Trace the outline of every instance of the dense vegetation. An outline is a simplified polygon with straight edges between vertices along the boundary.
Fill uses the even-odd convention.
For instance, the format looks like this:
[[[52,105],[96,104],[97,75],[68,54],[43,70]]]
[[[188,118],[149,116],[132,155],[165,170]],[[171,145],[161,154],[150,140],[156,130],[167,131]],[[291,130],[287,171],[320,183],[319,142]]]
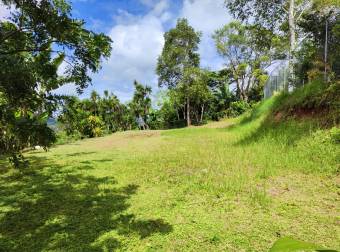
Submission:
[[[52,91],[65,84],[72,82],[81,90],[91,83],[89,73],[98,71],[102,57],[109,57],[111,49],[110,38],[103,34],[96,34],[84,28],[84,22],[71,17],[71,6],[62,0],[55,1],[45,0],[38,1],[34,0],[17,1],[13,0],[3,0],[0,2],[6,6],[14,8],[11,18],[2,20],[0,24],[0,155],[9,155],[14,164],[18,166],[21,160],[21,151],[25,148],[37,145],[47,148],[55,141],[55,134],[47,125],[47,120],[57,108],[57,98]],[[67,65],[63,75],[58,75],[58,69],[64,61]]]

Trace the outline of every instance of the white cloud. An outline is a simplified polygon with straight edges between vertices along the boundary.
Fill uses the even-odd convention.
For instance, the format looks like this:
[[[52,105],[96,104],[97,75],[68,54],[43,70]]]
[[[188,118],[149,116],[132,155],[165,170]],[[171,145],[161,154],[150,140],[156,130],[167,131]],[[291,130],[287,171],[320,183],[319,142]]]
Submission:
[[[12,5],[9,7],[5,5],[1,2],[0,3],[0,21],[7,20],[10,15],[11,11],[14,11],[15,9],[13,5]]]
[[[211,37],[213,32],[231,20],[223,4],[225,0],[183,0],[182,6],[170,6],[174,1],[162,0],[138,0],[151,10],[147,14],[143,15],[130,13],[128,10],[119,10],[118,15],[114,16],[115,26],[106,29],[113,42],[113,50],[110,59],[104,62],[102,70],[97,74],[92,76],[94,85],[85,90],[84,96],[86,96],[94,89],[100,92],[106,89],[113,92],[124,102],[130,99],[133,93],[133,80],[136,79],[142,83],[150,85],[155,92],[157,88],[157,76],[155,72],[158,57],[161,53],[163,47],[165,27],[172,23],[171,29],[175,25],[177,17],[186,17],[195,30],[204,32],[200,46],[201,65],[213,69],[218,69],[222,67],[223,61],[217,54],[214,43]],[[70,86],[63,88],[63,92],[74,92],[74,87]]]
[[[182,10],[180,16],[188,19],[190,25],[194,27],[194,29],[203,33],[202,39],[200,45],[201,65],[204,67],[211,67],[212,69],[221,68],[223,63],[222,59],[218,57],[215,47],[213,39],[211,37],[214,31],[220,28],[232,20],[226,9],[224,5],[224,0],[184,0]]]
[[[205,33],[211,33],[215,30],[219,28],[230,21],[230,17],[224,4],[224,0],[184,0],[181,15],[187,18],[192,26],[196,29],[201,31]]]
[[[157,89],[157,77],[155,74],[155,70],[157,62],[157,57],[160,55],[164,42],[163,36],[164,32],[163,25],[164,15],[171,16],[167,14],[168,1],[163,0],[158,2],[150,12],[144,16],[137,16],[121,9],[116,19],[117,24],[112,28],[108,34],[113,41],[113,50],[110,59],[104,63],[103,68],[99,76],[94,76],[94,82],[97,83],[95,88],[97,89],[98,85],[104,89],[111,90],[118,95],[121,100],[125,101],[132,97],[133,87],[132,83],[135,79],[144,84],[152,86],[154,90]]]

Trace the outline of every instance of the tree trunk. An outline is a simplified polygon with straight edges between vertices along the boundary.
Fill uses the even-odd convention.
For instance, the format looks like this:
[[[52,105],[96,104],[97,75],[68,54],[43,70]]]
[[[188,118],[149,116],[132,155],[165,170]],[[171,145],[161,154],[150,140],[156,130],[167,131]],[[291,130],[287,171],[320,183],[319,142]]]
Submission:
[[[288,16],[289,26],[290,46],[289,55],[289,85],[292,85],[294,80],[294,69],[295,57],[296,43],[296,39],[295,20],[295,15],[294,11],[295,7],[295,0],[290,0],[289,3],[289,12]],[[286,89],[288,90],[288,85]]]
[[[204,103],[201,107],[201,115],[200,122],[202,123],[203,122],[204,108]]]
[[[191,125],[190,112],[190,102],[189,97],[187,97],[186,106],[187,107],[186,111],[187,109],[186,114],[187,126],[190,126]]]
[[[329,17],[326,17],[325,30],[325,42],[324,59],[324,81],[326,82],[328,81],[327,76],[327,62],[328,46],[328,22],[327,18]]]
[[[199,113],[198,108],[196,111],[194,108],[195,113],[194,111],[196,122],[199,122]]]
[[[240,94],[240,100],[247,102],[248,102],[248,96],[245,91],[241,91]]]

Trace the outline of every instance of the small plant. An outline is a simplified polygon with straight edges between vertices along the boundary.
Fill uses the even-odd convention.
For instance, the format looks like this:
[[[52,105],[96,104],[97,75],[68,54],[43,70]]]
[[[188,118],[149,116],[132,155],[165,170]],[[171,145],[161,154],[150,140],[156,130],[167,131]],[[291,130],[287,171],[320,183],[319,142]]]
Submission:
[[[269,251],[270,252],[284,252],[305,251],[322,251],[327,252],[325,251],[332,252],[337,252],[336,250],[326,249],[321,247],[321,246],[311,243],[300,241],[290,237],[283,237],[276,241],[272,247]]]

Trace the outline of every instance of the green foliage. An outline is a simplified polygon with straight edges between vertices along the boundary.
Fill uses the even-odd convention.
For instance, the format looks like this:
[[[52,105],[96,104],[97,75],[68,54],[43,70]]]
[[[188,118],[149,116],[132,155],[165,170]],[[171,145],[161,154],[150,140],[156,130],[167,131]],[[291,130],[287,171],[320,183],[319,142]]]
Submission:
[[[250,105],[246,102],[241,100],[242,101],[239,101],[231,102],[230,106],[227,110],[227,115],[230,117],[236,117],[242,114],[250,109]]]
[[[303,41],[302,46],[297,55],[298,57],[298,62],[296,71],[300,82],[306,82],[320,78],[323,80],[324,76],[325,67],[328,73],[329,79],[339,78],[340,74],[340,64],[338,63],[340,59],[340,35],[339,31],[340,23],[340,15],[339,8],[328,8],[327,12],[323,9],[313,8],[304,14],[302,19],[298,24],[302,31],[307,34],[307,38]],[[327,23],[327,63],[326,67],[324,60],[326,32],[326,21]]]
[[[160,86],[166,86],[170,89],[176,89],[177,91],[178,100],[181,100],[181,104],[185,110],[184,116],[189,127],[191,123],[191,103],[190,98],[193,92],[191,83],[193,83],[194,77],[190,75],[197,75],[200,62],[200,57],[197,52],[201,34],[193,29],[188,23],[187,19],[178,19],[177,22],[176,27],[166,32],[164,36],[165,42],[161,55],[158,59],[156,71],[159,77],[158,81]],[[200,92],[197,89],[196,92]]]
[[[57,98],[51,92],[64,84],[72,82],[77,86],[79,91],[91,84],[90,72],[95,72],[99,70],[102,57],[106,58],[110,55],[111,47],[111,39],[103,34],[97,34],[85,29],[83,21],[71,18],[71,8],[64,0],[43,0],[38,3],[34,0],[21,1],[3,0],[2,3],[6,6],[14,5],[15,9],[9,20],[0,20],[0,104],[1,108],[0,119],[0,141],[2,146],[1,151],[11,155],[16,155],[25,148],[38,145],[48,148],[55,138],[54,134],[47,126],[45,117],[51,116],[56,107]],[[58,70],[63,62],[67,63],[66,71],[63,76],[58,76]]]
[[[204,115],[205,108],[208,104],[212,97],[211,93],[208,86],[208,77],[207,72],[198,68],[187,68],[184,72],[182,80],[179,83],[176,88],[173,89],[174,94],[175,92],[176,97],[180,104],[186,104],[186,117],[189,117],[190,122],[194,118],[196,123],[202,123]]]
[[[66,131],[62,130],[58,130],[56,134],[56,143],[57,145],[61,145],[71,143],[81,139],[83,137],[79,131],[75,132],[72,134],[67,134]]]
[[[229,89],[229,85],[224,83],[212,90],[212,98],[210,102],[209,101],[209,105],[207,113],[210,119],[214,120],[218,120],[220,119],[228,116],[227,111],[230,107],[231,103],[236,101],[236,97],[235,96]]]
[[[200,41],[200,33],[195,31],[188,23],[187,19],[178,19],[177,22],[176,27],[166,32],[164,36],[165,42],[162,53],[158,59],[158,62],[156,71],[159,77],[159,86],[166,86],[170,88],[176,87],[182,79],[186,68],[198,67],[200,62],[200,57],[198,53],[198,45]]]
[[[95,137],[100,136],[106,133],[110,133],[123,130],[132,129],[136,127],[134,110],[123,104],[121,104],[118,98],[114,94],[104,91],[104,95],[102,98],[97,92],[93,91],[90,99],[79,100],[77,97],[64,97],[61,106],[61,110],[57,121],[61,123],[60,129],[67,134],[68,138],[78,138],[79,136],[84,137]],[[61,134],[61,140],[63,137]]]
[[[292,252],[297,251],[295,252],[302,251],[320,251],[336,252],[336,250],[326,249],[325,249],[318,245],[301,241],[288,237],[284,237],[275,242],[273,246],[269,251],[270,252]]]
[[[298,88],[291,94],[282,94],[278,97],[276,102],[277,104],[275,108],[274,113],[280,112],[289,115],[295,115],[300,113],[309,115],[314,113],[324,119],[323,122],[325,124],[334,124],[339,123],[340,119],[339,100],[340,102],[340,82],[338,81],[331,83],[325,83],[322,81],[314,81],[303,87]]]
[[[226,5],[234,17],[239,19],[243,21],[247,20],[254,19],[255,23],[260,24],[272,29],[274,27],[278,24],[282,24],[286,13],[285,8],[286,1],[274,0],[225,0]]]
[[[213,36],[219,54],[226,59],[228,68],[227,68],[230,80],[229,83],[236,83],[236,93],[240,100],[248,101],[250,94],[250,90],[262,89],[263,86],[267,78],[265,71],[266,66],[270,65],[270,60],[273,54],[272,49],[274,42],[278,38],[271,33],[270,31],[263,28],[260,29],[256,26],[242,24],[238,21],[233,21],[215,32]]]
[[[151,100],[150,96],[152,92],[152,88],[148,86],[144,86],[136,81],[134,81],[135,90],[132,101],[129,103],[129,107],[134,116],[134,118],[142,118],[147,127],[148,127],[147,122],[151,107]]]
[[[330,131],[330,138],[333,143],[335,143],[340,144],[340,128],[336,127],[333,127]]]
[[[159,109],[153,111],[150,116],[150,121],[149,119],[151,129],[167,129],[184,127],[186,123],[183,118],[186,118],[182,115],[183,111],[183,106],[175,90],[171,89],[164,92],[159,93],[158,101],[157,106],[158,104]],[[157,124],[160,127],[155,128]]]
[[[100,117],[92,115],[91,115],[82,121],[81,122],[82,133],[86,136],[91,137],[98,137],[102,135],[103,133],[103,128],[104,124]]]

